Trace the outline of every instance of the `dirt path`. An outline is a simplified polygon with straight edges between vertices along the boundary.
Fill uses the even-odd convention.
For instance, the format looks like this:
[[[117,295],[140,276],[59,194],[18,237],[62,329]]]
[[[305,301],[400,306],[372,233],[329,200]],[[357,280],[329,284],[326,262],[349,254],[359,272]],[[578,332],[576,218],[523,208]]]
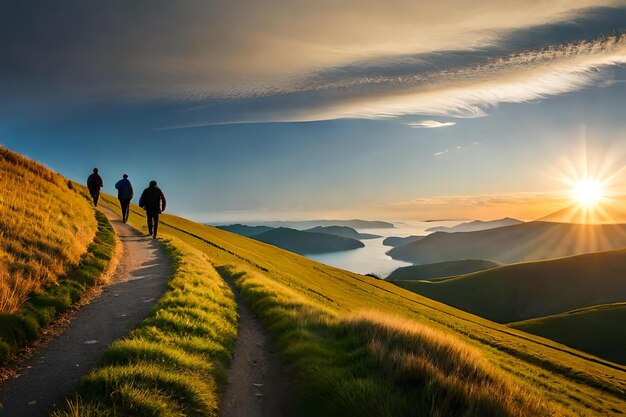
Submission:
[[[50,410],[77,386],[79,379],[99,364],[104,351],[113,341],[125,335],[145,317],[152,306],[163,293],[171,272],[169,262],[159,243],[141,234],[128,225],[121,223],[118,216],[109,210],[105,210],[123,244],[124,252],[109,284],[105,286],[101,295],[79,310],[67,329],[51,343],[37,352],[22,365],[20,377],[4,382],[0,396],[1,405],[0,416],[23,417],[47,416]]]
[[[222,398],[220,417],[288,417],[294,415],[290,405],[289,384],[281,370],[281,366],[275,355],[271,350],[269,341],[259,321],[245,305],[237,290],[232,285],[238,307],[239,319],[239,326],[232,364],[227,374],[228,385]]]

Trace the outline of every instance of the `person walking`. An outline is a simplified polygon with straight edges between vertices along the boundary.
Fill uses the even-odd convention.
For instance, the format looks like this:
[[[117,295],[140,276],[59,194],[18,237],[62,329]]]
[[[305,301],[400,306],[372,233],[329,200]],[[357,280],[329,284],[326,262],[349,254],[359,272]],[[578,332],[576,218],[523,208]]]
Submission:
[[[94,168],[92,174],[88,177],[87,182],[87,187],[91,196],[94,204],[97,208],[99,198],[100,190],[103,186],[103,182],[101,178],[98,173],[98,168]]]
[[[124,224],[128,221],[130,200],[131,201],[133,197],[133,190],[131,182],[128,179],[128,175],[123,173],[123,178],[116,183],[115,187],[118,191],[118,200],[119,198],[122,214],[122,220]]]
[[[144,190],[139,201],[139,206],[145,209],[147,217],[147,222],[149,234],[156,240],[157,235],[159,216],[165,209],[166,205],[166,200],[164,195],[160,188],[157,187],[157,182],[153,180],[149,182],[149,187]]]

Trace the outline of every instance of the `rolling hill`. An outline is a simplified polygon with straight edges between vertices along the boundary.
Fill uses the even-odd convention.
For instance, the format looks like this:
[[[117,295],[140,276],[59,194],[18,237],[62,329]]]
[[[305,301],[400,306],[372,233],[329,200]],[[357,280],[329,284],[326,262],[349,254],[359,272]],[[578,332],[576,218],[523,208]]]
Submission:
[[[387,281],[402,280],[426,280],[430,279],[448,277],[486,270],[500,266],[500,265],[494,262],[486,260],[468,259],[469,260],[451,261],[429,264],[408,266],[399,268],[392,272],[386,279]]]
[[[452,233],[436,232],[418,241],[404,246],[391,249],[388,253],[393,258],[418,264],[467,259],[488,259],[503,264],[549,259],[593,252],[613,250],[626,247],[626,225],[622,224],[617,225],[577,224],[542,222],[538,221],[474,232],[464,232]]]
[[[446,232],[450,233],[461,232],[469,232],[485,230],[501,227],[514,225],[523,223],[522,221],[507,217],[502,219],[487,221],[476,220],[469,222],[463,223],[450,227],[444,226],[433,227],[425,230],[431,232]]]
[[[421,281],[394,281],[397,285],[436,300],[497,322],[506,323],[563,313],[572,310],[599,304],[626,301],[626,250],[618,250],[580,255],[552,260],[514,264],[433,282]]]
[[[508,324],[510,327],[541,336],[626,366],[626,303],[615,303],[589,307],[560,314]]]
[[[363,243],[357,240],[328,234],[315,233],[280,227],[251,237],[254,239],[266,243],[300,254],[309,254],[333,252],[355,249],[364,247]]]
[[[146,415],[178,415],[219,416],[219,396],[216,390],[230,358],[237,317],[235,302],[248,304],[270,336],[292,386],[294,407],[301,416],[386,417],[423,415],[480,417],[575,416],[620,415],[626,411],[626,368],[543,338],[498,324],[413,293],[383,281],[330,267],[265,243],[168,214],[161,215],[160,233],[174,263],[173,274],[167,293],[156,305],[152,315],[139,327],[110,347],[101,365],[83,380],[82,397],[69,396],[68,415],[130,415],[125,410]],[[145,213],[133,204],[130,224],[145,232]],[[101,202],[118,208],[118,199],[103,194]]]
[[[538,415],[575,416],[618,415],[626,411],[626,368],[531,334],[509,328],[404,290],[392,284],[327,266],[270,245],[164,213],[161,233],[182,240],[203,253],[227,281],[233,282],[245,301],[259,317],[274,340],[293,384],[294,400],[303,416],[339,415],[354,417],[366,415],[388,416],[407,415],[532,416]],[[478,380],[484,377],[494,388],[487,392]],[[133,220],[144,214],[133,206]],[[472,363],[472,371],[462,367]],[[118,202],[114,199],[107,199],[112,205]],[[145,230],[142,220],[136,224]],[[485,403],[475,403],[482,397]]]
[[[364,233],[359,233],[354,229],[350,227],[344,226],[319,226],[304,230],[305,232],[320,233],[338,236],[348,238],[359,240],[372,239],[378,238],[382,237],[379,235]]]
[[[412,235],[407,237],[388,237],[383,240],[383,245],[387,246],[396,247],[403,246],[415,242],[424,238],[425,236]]]

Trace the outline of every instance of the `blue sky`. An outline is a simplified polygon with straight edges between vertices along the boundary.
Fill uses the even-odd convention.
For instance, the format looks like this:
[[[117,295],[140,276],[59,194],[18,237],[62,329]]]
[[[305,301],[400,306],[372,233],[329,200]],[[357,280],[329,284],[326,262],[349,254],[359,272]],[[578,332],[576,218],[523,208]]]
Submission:
[[[125,171],[138,189],[155,178],[166,192],[171,210],[204,221],[325,218],[422,219],[436,217],[488,217],[506,215],[532,218],[563,203],[553,195],[564,186],[555,176],[586,147],[598,167],[611,171],[624,165],[626,69],[625,3],[612,1],[536,2],[511,2],[478,1],[474,10],[459,10],[454,0],[418,10],[404,2],[321,2],[316,9],[304,2],[269,2],[263,10],[235,1],[227,3],[192,1],[176,6],[164,1],[110,2],[87,8],[65,0],[53,8],[45,2],[7,1],[0,3],[0,144],[33,157],[73,179],[83,181],[94,166],[100,167],[108,192]],[[228,22],[240,25],[234,34]]]

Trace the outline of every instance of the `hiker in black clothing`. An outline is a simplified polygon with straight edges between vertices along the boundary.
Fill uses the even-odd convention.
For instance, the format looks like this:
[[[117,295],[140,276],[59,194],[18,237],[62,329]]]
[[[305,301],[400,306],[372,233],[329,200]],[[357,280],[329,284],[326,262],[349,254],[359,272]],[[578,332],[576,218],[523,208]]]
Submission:
[[[156,239],[157,234],[159,214],[165,210],[166,204],[166,200],[164,194],[157,186],[157,182],[153,180],[149,182],[149,187],[144,190],[139,201],[139,206],[146,210],[149,235]]]
[[[101,177],[99,176],[97,168],[94,168],[92,174],[88,177],[87,182],[87,187],[93,200],[95,206],[97,207],[99,198],[100,190],[103,186],[103,182]]]
[[[119,199],[122,212],[122,218],[123,224],[127,222],[129,214],[129,204],[132,199],[133,195],[133,189],[127,174],[123,174],[123,178],[116,183],[115,187],[118,191],[118,199]]]

